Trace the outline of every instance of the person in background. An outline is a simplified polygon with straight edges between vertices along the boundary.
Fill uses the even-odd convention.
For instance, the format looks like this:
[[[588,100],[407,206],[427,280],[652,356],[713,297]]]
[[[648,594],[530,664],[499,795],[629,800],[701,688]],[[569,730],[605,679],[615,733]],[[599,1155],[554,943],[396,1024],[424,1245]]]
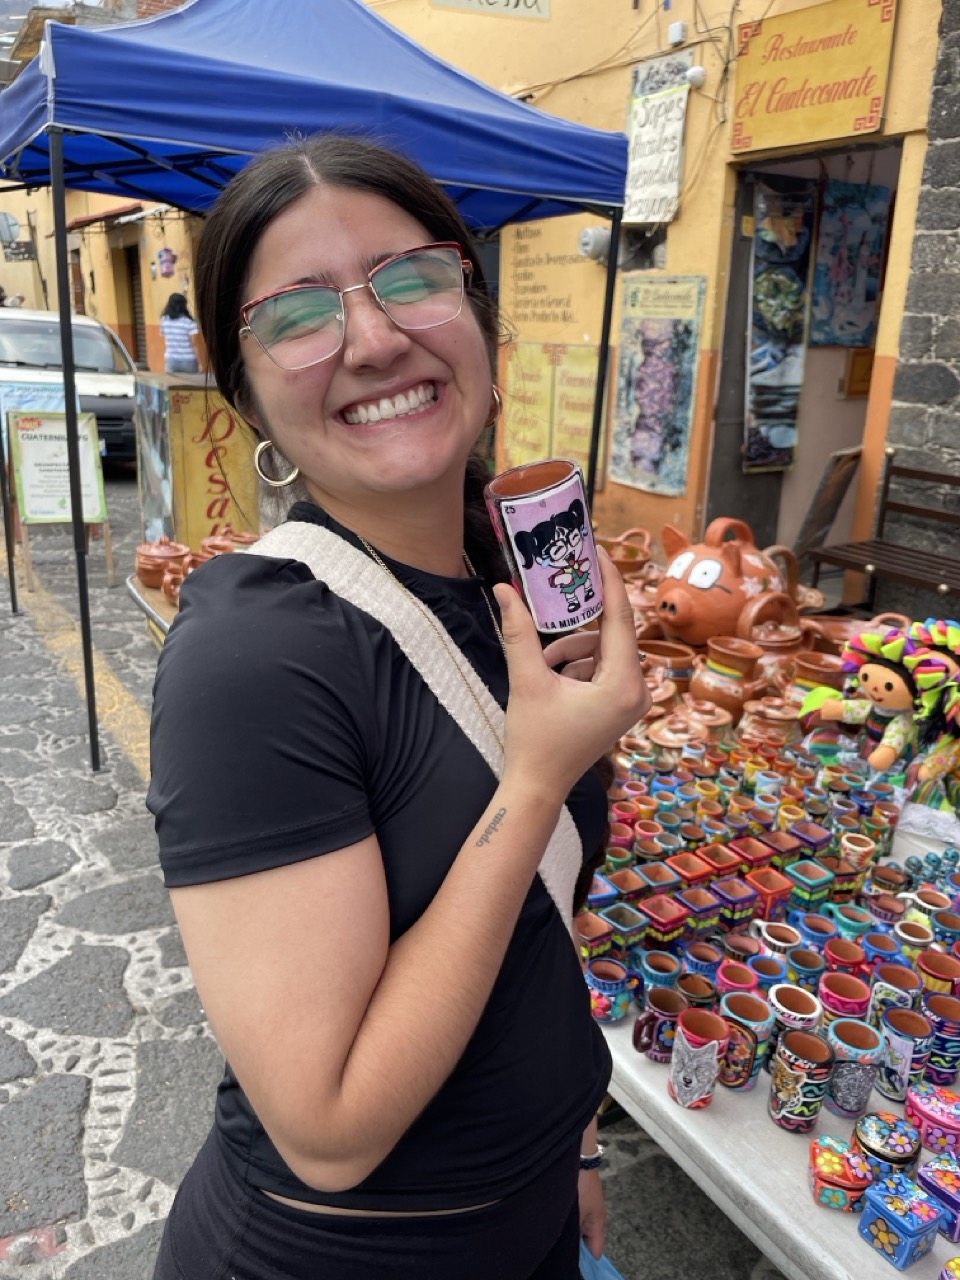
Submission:
[[[599,1257],[605,1232],[596,1113],[609,1081],[610,1055],[591,1009],[571,925],[578,874],[605,845],[607,794],[594,763],[650,706],[638,658],[632,610],[612,562],[599,556],[605,606],[598,630],[542,642],[508,575],[482,496],[489,473],[474,444],[498,414],[496,314],[470,234],[450,197],[410,160],[358,139],[321,135],[259,156],[227,186],[208,216],[195,259],[198,312],[218,390],[260,439],[255,463],[263,480],[295,496],[295,506],[251,554],[220,555],[190,574],[160,659],[154,697],[148,806],[156,817],[160,859],[202,1004],[227,1061],[211,1134],[185,1178],[165,1229],[155,1280],[578,1280],[580,1238]],[[210,750],[214,734],[233,749]]]
[[[199,360],[193,340],[199,330],[196,322],[190,313],[186,297],[175,291],[170,297],[161,317],[160,327],[165,343],[165,372],[170,373],[199,373]]]

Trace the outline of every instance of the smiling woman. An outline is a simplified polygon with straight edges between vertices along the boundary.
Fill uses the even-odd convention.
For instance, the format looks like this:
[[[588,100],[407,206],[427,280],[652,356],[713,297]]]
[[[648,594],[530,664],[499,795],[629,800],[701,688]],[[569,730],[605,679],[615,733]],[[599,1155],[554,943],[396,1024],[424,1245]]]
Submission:
[[[479,262],[457,209],[427,176],[403,158],[359,140],[323,136],[264,155],[236,178],[210,214],[197,255],[198,316],[220,391],[256,432],[262,478],[299,500],[252,554],[219,557],[190,575],[160,660],[155,691],[149,804],[157,819],[163,868],[203,1004],[229,1064],[217,1101],[214,1131],[181,1188],[158,1261],[157,1280],[385,1279],[415,1273],[424,1280],[576,1280],[581,1232],[598,1255],[604,1234],[594,1118],[610,1069],[569,931],[575,888],[604,846],[606,801],[594,762],[648,707],[626,593],[608,561],[600,566],[607,606],[599,631],[542,645],[507,576],[481,495],[488,473],[472,450],[500,403],[492,380],[498,328]],[[205,749],[212,727],[247,746],[227,761]]]

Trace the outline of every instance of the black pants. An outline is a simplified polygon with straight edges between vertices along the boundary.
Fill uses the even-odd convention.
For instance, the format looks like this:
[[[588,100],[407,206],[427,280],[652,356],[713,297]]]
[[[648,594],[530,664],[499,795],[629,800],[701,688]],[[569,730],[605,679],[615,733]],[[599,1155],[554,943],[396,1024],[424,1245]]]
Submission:
[[[285,1205],[244,1184],[225,1162],[214,1133],[210,1135],[178,1192],[162,1240],[153,1280],[436,1280],[577,1280],[579,1273],[578,1146],[530,1186],[488,1208],[455,1214],[403,1218],[349,1217],[314,1213]]]

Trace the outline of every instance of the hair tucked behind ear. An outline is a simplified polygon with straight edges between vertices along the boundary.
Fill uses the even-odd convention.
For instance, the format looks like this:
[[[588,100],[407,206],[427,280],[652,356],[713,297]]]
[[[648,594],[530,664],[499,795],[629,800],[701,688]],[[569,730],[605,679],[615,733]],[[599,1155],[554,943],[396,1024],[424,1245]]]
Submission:
[[[478,453],[474,453],[468,459],[464,484],[464,546],[477,572],[489,582],[506,582],[510,580],[509,572],[487,509],[484,497],[484,488],[492,477],[486,462]]]

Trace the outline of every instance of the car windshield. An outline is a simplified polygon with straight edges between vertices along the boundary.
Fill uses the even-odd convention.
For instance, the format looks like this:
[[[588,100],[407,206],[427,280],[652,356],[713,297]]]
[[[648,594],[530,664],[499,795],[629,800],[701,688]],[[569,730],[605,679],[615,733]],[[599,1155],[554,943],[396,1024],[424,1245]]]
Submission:
[[[0,324],[0,364],[52,369],[60,369],[62,365],[59,322],[55,320],[41,319],[18,316],[9,319],[5,316]],[[121,347],[108,331],[97,326],[73,324],[74,363],[77,370],[127,374],[133,371]]]

